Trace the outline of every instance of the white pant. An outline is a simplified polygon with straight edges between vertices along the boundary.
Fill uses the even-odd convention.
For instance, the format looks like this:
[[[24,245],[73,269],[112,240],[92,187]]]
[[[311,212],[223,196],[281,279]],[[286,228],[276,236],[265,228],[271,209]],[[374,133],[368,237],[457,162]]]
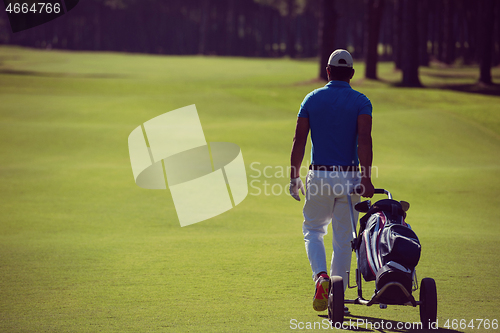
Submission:
[[[347,196],[354,187],[360,183],[360,175],[355,172],[333,172],[310,170],[307,175],[306,186],[307,192],[303,212],[304,217],[303,230],[306,250],[313,274],[313,280],[319,272],[327,272],[325,248],[323,239],[327,232],[328,225],[332,222],[333,235],[332,240],[333,249],[331,265],[330,276],[338,275],[342,277],[344,282],[344,291],[347,286],[347,271],[350,271],[352,231],[350,213]],[[360,195],[351,195],[353,207],[360,199]],[[355,222],[357,224],[358,213],[353,209]]]

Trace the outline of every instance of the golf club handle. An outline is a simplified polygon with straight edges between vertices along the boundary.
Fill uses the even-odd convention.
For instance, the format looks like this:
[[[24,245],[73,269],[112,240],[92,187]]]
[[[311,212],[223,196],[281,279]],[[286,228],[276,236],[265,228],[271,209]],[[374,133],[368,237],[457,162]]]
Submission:
[[[374,194],[386,194],[386,193],[385,189],[377,188],[375,189],[374,190]],[[361,194],[361,192],[362,188],[360,187],[356,187],[353,192],[355,194]]]

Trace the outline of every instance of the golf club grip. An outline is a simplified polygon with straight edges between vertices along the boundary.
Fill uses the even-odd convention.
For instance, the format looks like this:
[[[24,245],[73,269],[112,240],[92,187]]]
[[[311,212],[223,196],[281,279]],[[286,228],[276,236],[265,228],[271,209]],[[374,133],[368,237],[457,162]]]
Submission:
[[[385,189],[377,188],[375,189],[374,190],[374,194],[385,194]],[[354,189],[354,194],[361,194],[361,190],[362,188],[360,187],[358,187]]]

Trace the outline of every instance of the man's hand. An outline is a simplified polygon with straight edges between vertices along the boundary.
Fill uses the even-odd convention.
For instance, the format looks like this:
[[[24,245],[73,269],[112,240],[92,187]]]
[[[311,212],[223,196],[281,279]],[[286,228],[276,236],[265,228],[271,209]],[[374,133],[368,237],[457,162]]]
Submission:
[[[360,189],[361,187],[361,196],[368,198],[372,198],[374,194],[374,187],[372,183],[370,178],[366,177],[362,177],[361,182]]]
[[[290,186],[289,191],[291,196],[298,201],[300,201],[299,190],[301,191],[304,196],[305,194],[304,187],[303,182],[302,182],[300,177],[298,177],[290,180]]]

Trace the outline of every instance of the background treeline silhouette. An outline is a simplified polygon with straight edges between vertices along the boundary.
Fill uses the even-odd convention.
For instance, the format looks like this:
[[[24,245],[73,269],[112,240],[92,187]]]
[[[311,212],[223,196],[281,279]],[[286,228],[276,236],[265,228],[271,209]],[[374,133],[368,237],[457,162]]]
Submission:
[[[395,61],[397,68],[425,66],[433,59],[449,65],[458,61],[465,64],[482,64],[490,67],[500,64],[500,1],[490,0],[246,0],[81,0],[77,7],[67,14],[51,22],[16,34],[12,34],[5,11],[0,16],[0,43],[42,48],[78,50],[132,52],[179,55],[192,55],[196,54],[255,57],[316,57],[322,53],[329,54],[334,48],[348,48],[355,58],[366,60],[368,65],[366,76],[376,78],[376,61],[381,60]]]

